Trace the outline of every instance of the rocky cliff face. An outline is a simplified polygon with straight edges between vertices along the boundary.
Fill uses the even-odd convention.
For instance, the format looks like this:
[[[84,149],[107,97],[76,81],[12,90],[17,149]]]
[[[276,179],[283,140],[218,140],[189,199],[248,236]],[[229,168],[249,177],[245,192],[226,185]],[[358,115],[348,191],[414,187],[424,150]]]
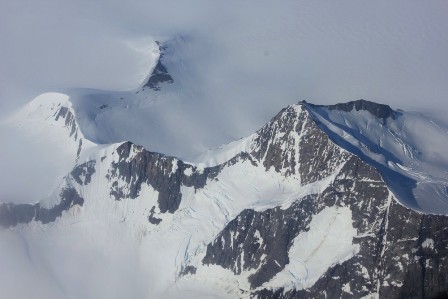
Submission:
[[[61,105],[56,108],[53,117],[56,122],[62,122],[67,131],[69,138],[74,140],[78,144],[76,154],[76,158],[78,159],[82,150],[83,142],[83,136],[80,132],[79,126],[76,121],[76,117],[72,108],[72,107]]]
[[[383,217],[381,223],[375,226],[369,237],[370,243],[361,244],[360,252],[350,260],[333,266],[310,288],[305,290],[285,290],[281,288],[276,290],[265,289],[255,292],[256,297],[261,298],[359,298],[373,293],[380,298],[445,298],[448,294],[447,268],[448,264],[446,260],[447,242],[448,237],[446,231],[448,220],[446,216],[425,215],[419,214],[404,207],[392,200],[381,215]]]
[[[9,203],[4,203],[0,204],[0,226],[6,228],[29,223],[33,221],[38,221],[44,224],[54,222],[57,218],[61,217],[63,213],[75,206],[83,206],[84,200],[74,188],[67,188],[62,190],[59,195],[60,201],[58,204],[50,208],[43,207],[40,203],[32,204],[19,204],[17,205]]]
[[[166,48],[166,47],[162,45],[158,42],[156,42],[159,47],[159,51],[160,55],[157,63],[148,80],[144,86],[157,91],[161,89],[160,84],[163,83],[173,83],[174,81],[163,62],[163,58],[165,54]]]
[[[348,157],[347,153],[341,148],[332,143],[326,135],[317,127],[308,111],[301,105],[286,107],[279,113],[266,125],[256,133],[253,143],[253,150],[250,154],[261,162],[268,169],[272,167],[286,176],[297,175],[303,185],[314,182],[323,178],[334,172],[337,167]]]
[[[112,189],[109,194],[116,200],[124,198],[129,198],[134,199],[138,197],[143,183],[148,184],[159,192],[158,199],[158,206],[161,213],[174,213],[178,208],[182,198],[181,186],[193,187],[197,189],[205,186],[207,179],[212,179],[217,176],[220,167],[207,168],[200,170],[194,166],[186,164],[178,159],[147,151],[140,146],[135,145],[129,142],[126,142],[118,147],[116,151],[119,157],[118,161],[112,163],[107,177],[112,184]],[[123,183],[119,183],[120,179]]]
[[[240,273],[242,269],[248,270],[253,269],[257,270],[249,278],[252,289],[258,289],[265,284],[269,287],[269,281],[284,268],[290,261],[288,254],[295,240],[299,235],[309,231],[309,225],[313,217],[329,207],[341,208],[349,207],[352,214],[353,227],[357,229],[358,235],[352,242],[359,245],[359,252],[341,266],[340,275],[328,275],[335,269],[329,269],[326,280],[328,287],[321,289],[330,292],[342,292],[342,286],[351,282],[351,292],[359,297],[375,292],[377,274],[372,267],[380,260],[381,246],[383,235],[383,221],[387,212],[389,192],[376,171],[355,157],[351,157],[340,170],[332,183],[319,194],[315,194],[299,199],[286,209],[279,207],[261,212],[256,212],[252,210],[245,210],[235,219],[230,222],[213,243],[208,245],[204,263],[210,263],[217,264],[230,269],[236,274]],[[303,262],[306,266],[308,260],[320,249],[318,243]],[[368,273],[363,273],[364,268],[372,270]],[[309,297],[314,297],[317,293],[312,293]]]

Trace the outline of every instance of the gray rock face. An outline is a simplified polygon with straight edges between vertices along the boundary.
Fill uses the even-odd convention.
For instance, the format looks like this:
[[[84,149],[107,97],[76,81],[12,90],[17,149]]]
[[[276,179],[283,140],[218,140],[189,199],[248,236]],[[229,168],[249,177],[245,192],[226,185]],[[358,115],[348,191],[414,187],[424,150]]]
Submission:
[[[385,298],[433,298],[448,293],[448,217],[444,216],[429,215],[421,214],[406,208],[394,201],[390,207],[390,212],[388,216],[388,225],[384,242],[385,249],[380,264],[380,293]]]
[[[178,208],[182,198],[182,195],[180,191],[181,185],[197,189],[205,186],[207,179],[216,177],[220,170],[220,166],[210,168],[206,168],[202,171],[191,165],[185,163],[172,157],[167,157],[161,154],[146,151],[143,147],[135,145],[130,142],[125,142],[116,149],[119,156],[119,161],[112,164],[107,177],[112,184],[112,188],[110,195],[117,200],[124,198],[130,198],[134,199],[138,197],[143,183],[148,184],[159,192],[158,203],[161,213],[174,213]],[[118,180],[123,180],[126,184],[126,189],[119,186]],[[191,173],[186,176],[187,170]]]
[[[6,228],[15,226],[19,224],[24,224],[29,223],[32,221],[38,221],[44,224],[54,222],[56,218],[61,217],[63,212],[67,211],[75,205],[82,206],[84,202],[84,200],[74,188],[68,188],[62,190],[60,194],[61,201],[56,205],[49,209],[42,207],[40,203],[32,204],[20,204],[4,203],[0,204],[0,226]]]
[[[308,197],[299,202],[295,202],[290,208],[283,210],[280,208],[269,209],[262,212],[258,212],[248,209],[239,214],[235,219],[231,221],[212,243],[208,245],[206,255],[203,260],[203,264],[215,264],[231,270],[236,274],[240,274],[244,270],[259,269],[249,279],[252,288],[258,287],[271,279],[289,263],[288,251],[292,243],[293,238],[301,231],[305,231],[311,219],[305,211],[311,211],[316,208],[311,204],[315,197]]]
[[[373,115],[380,119],[384,120],[390,117],[394,119],[396,118],[397,114],[390,106],[360,99],[361,100],[346,102],[348,103],[343,103],[332,105],[324,106],[331,110],[339,110],[349,112],[353,110],[353,109],[357,111],[364,110],[369,112]],[[318,105],[311,105],[314,106],[320,106]]]
[[[381,225],[387,211],[388,190],[378,174],[372,167],[364,163],[353,155],[346,161],[333,183],[328,186],[321,194],[314,194],[298,200],[288,208],[283,210],[279,207],[261,212],[246,210],[228,224],[212,243],[208,245],[206,255],[202,261],[206,264],[216,264],[231,270],[236,274],[240,274],[242,270],[258,269],[249,279],[252,288],[254,289],[269,281],[289,263],[288,252],[298,234],[309,231],[309,224],[313,216],[319,213],[326,207],[351,207],[353,215],[353,224],[361,237],[354,240],[355,244],[359,244],[361,249],[359,254],[351,259],[353,264],[345,270],[355,273],[360,272],[361,266],[369,268],[375,263],[381,250],[379,240],[382,235]],[[358,276],[359,295],[365,295],[374,291],[375,274],[372,270],[370,277]],[[353,280],[347,276],[347,281],[339,279],[333,282],[340,292],[343,284]],[[363,254],[366,249],[373,251],[368,254]],[[369,231],[368,236],[362,236]],[[266,257],[261,260],[262,255]],[[355,285],[352,290],[356,289]]]
[[[339,147],[332,143],[326,135],[321,131],[313,120],[311,115],[305,108],[301,109],[297,109],[293,106],[289,106],[281,111],[266,125],[258,131],[254,142],[255,150],[250,154],[256,159],[263,162],[263,165],[268,169],[272,167],[278,172],[284,172],[285,176],[292,175],[300,175],[302,184],[312,183],[321,179],[333,172],[338,165],[348,157],[347,153]]]
[[[73,138],[76,141],[78,141],[78,147],[76,155],[77,158],[79,158],[82,149],[83,139],[81,133],[80,135],[80,130],[76,121],[76,118],[72,110],[67,107],[63,106],[59,106],[56,110],[56,111],[53,115],[54,118],[57,122],[60,118],[64,120],[65,127],[66,127],[69,133],[69,137]]]
[[[169,74],[167,69],[163,63],[163,58],[165,54],[166,48],[162,46],[159,42],[156,42],[159,46],[160,55],[157,63],[147,82],[144,86],[144,87],[148,87],[152,89],[157,91],[160,90],[160,84],[163,83],[174,83],[174,81],[170,74]]]
[[[90,183],[91,181],[92,176],[95,172],[95,169],[96,161],[92,160],[92,161],[87,162],[80,165],[74,168],[70,174],[75,180],[78,184],[82,185],[86,185]]]
[[[286,146],[282,152],[280,144],[275,142],[277,132],[281,132],[282,142],[287,145],[292,131],[300,132],[300,146],[307,149],[298,155],[306,157],[305,167],[298,167],[303,183],[314,182],[338,169],[336,177],[330,185],[320,193],[297,199],[288,209],[274,208],[260,212],[245,210],[228,224],[208,247],[202,263],[219,265],[238,274],[251,270],[255,273],[248,277],[254,298],[358,298],[376,293],[382,298],[433,298],[448,293],[447,267],[448,233],[448,216],[425,215],[404,207],[394,199],[378,170],[351,153],[343,152],[337,149],[326,134],[322,132],[305,111],[298,115],[302,123],[293,122],[294,112],[286,108],[261,130],[257,140],[260,149],[252,154],[263,162],[263,156],[273,158],[263,163],[268,168],[273,167],[278,171],[286,168],[292,173],[293,164],[287,151],[293,148]],[[359,244],[359,252],[350,259],[332,266],[310,288],[297,290],[269,289],[269,281],[289,263],[288,252],[295,238],[308,230],[311,219],[326,207],[349,207],[352,212],[353,227],[357,229],[357,237],[353,239],[353,244]],[[318,165],[328,165],[328,170],[316,178],[315,169],[323,169]],[[309,133],[303,133],[303,128],[308,128]]]
[[[420,214],[402,206],[395,201],[391,201],[378,232],[372,240],[377,246],[362,246],[359,254],[346,262],[334,266],[310,288],[306,290],[293,290],[285,292],[281,289],[273,290],[265,289],[257,292],[253,295],[258,298],[359,298],[369,293],[378,293],[380,298],[445,298],[448,293],[447,263],[448,234],[447,236],[448,217],[442,216]],[[358,270],[360,265],[367,268],[369,273],[374,273],[369,282],[364,280]],[[350,287],[350,293],[344,292],[342,287],[348,283]],[[371,265],[361,262],[370,255]]]
[[[68,129],[70,133],[69,137],[73,136],[76,141],[78,138],[78,131],[79,131],[75,118],[74,114],[71,112],[69,108],[63,106],[59,107],[59,108],[54,115],[56,121],[60,120],[58,119],[60,118],[64,119],[65,123],[65,125]]]

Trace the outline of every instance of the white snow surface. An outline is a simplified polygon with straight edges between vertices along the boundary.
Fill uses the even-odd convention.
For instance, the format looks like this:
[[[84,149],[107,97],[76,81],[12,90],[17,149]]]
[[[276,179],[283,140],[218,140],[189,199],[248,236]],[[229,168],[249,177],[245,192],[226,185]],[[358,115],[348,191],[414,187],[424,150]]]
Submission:
[[[448,126],[434,120],[423,114],[398,110],[395,118],[390,117],[383,121],[367,111],[359,111],[353,110],[349,112],[321,108],[310,108],[316,118],[327,128],[346,142],[360,151],[365,156],[388,169],[403,175],[411,180],[411,186],[407,187],[412,192],[401,195],[400,186],[390,186],[402,203],[408,207],[425,212],[437,214],[448,214],[448,157],[445,152],[448,147]],[[387,181],[389,175],[380,169]],[[388,183],[393,183],[392,177]]]
[[[301,233],[294,240],[294,242],[289,252],[290,263],[268,283],[265,283],[265,287],[278,288],[283,287],[287,290],[296,289],[305,289],[310,287],[332,266],[336,264],[341,263],[349,259],[359,252],[359,244],[353,244],[353,239],[357,234],[356,228],[353,228],[353,222],[350,208],[333,206],[324,208],[321,212],[313,216],[309,226],[309,231]]]
[[[78,128],[75,118],[66,123],[66,118],[60,117],[56,120],[59,109],[65,108],[75,116],[75,112],[68,95],[59,93],[45,93],[36,98],[6,120],[0,123],[0,130],[3,145],[0,149],[0,155],[4,158],[0,159],[0,196],[3,202],[36,202],[45,198],[61,183],[62,179],[75,166],[81,138],[82,145],[80,154],[95,149],[95,145],[84,137],[79,129],[72,134],[72,125]]]

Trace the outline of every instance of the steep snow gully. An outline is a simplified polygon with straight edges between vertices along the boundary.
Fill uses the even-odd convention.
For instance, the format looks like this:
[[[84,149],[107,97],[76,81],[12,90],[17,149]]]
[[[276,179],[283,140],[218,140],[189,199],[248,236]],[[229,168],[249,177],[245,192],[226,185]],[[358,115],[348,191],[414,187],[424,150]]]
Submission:
[[[90,110],[75,109],[63,94],[47,94],[38,98],[10,121],[9,126],[19,125],[25,131],[38,126],[42,135],[58,132],[59,141],[71,147],[62,155],[73,164],[50,197],[33,204],[0,203],[0,238],[7,239],[18,233],[26,242],[26,254],[33,257],[24,267],[26,280],[47,271],[57,274],[46,277],[42,288],[33,293],[37,297],[58,297],[62,288],[66,297],[120,298],[123,294],[104,287],[115,277],[105,275],[102,288],[94,288],[88,282],[96,275],[105,273],[98,269],[125,269],[140,279],[121,279],[122,289],[132,289],[135,297],[203,297],[313,298],[370,297],[399,298],[429,298],[444,294],[448,291],[448,208],[446,169],[448,162],[443,151],[448,142],[448,130],[421,115],[393,110],[388,106],[362,100],[324,107],[303,102],[284,108],[268,123],[252,135],[185,161],[148,150],[131,142],[101,144],[87,137],[103,127],[89,126],[90,134],[82,134]],[[83,259],[91,261],[97,270],[93,273],[79,270],[72,272],[73,265],[65,261],[76,259],[77,253],[72,244],[83,244]],[[162,65],[156,69],[161,85],[174,84]],[[6,283],[0,282],[0,288],[21,297],[31,295],[30,289],[12,290]],[[159,91],[155,76],[151,77],[150,92]],[[427,135],[437,139],[438,144],[428,144]],[[112,103],[98,110],[121,108]],[[123,263],[129,259],[139,261],[123,267]],[[73,277],[86,277],[78,279],[76,287]],[[116,247],[125,241],[126,247]],[[61,270],[60,263],[68,270]]]

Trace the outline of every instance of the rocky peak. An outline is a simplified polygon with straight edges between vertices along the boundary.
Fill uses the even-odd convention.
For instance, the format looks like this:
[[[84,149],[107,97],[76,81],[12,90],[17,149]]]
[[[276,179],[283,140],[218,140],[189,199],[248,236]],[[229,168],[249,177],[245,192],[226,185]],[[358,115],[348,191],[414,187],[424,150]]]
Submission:
[[[64,106],[60,106],[55,110],[57,111],[53,114],[55,121],[63,120],[62,121],[64,122],[65,126],[69,132],[69,136],[75,138],[73,139],[78,140],[79,127],[77,125],[74,113],[70,107]]]
[[[156,43],[159,47],[159,53],[160,53],[158,61],[149,78],[147,82],[143,87],[149,87],[149,88],[157,91],[160,90],[160,84],[163,83],[173,83],[174,81],[163,62],[166,50],[166,47],[159,42],[157,40]]]
[[[151,186],[159,193],[157,210],[163,213],[174,213],[178,208],[182,198],[181,186],[193,187],[197,189],[205,186],[207,179],[215,177],[219,172],[220,166],[208,168],[200,169],[175,158],[152,152],[145,150],[142,146],[136,145],[130,142],[126,142],[117,147],[116,151],[119,158],[114,160],[109,167],[107,178],[111,184],[111,188],[110,195],[116,200],[121,200],[125,198],[136,199],[139,195],[143,184],[147,184]]]
[[[84,200],[75,189],[71,187],[67,187],[60,190],[59,196],[60,202],[52,207],[48,208],[39,203],[31,204],[0,203],[0,227],[6,228],[13,227],[19,224],[26,224],[32,221],[38,221],[44,224],[54,222],[57,218],[62,217],[63,213],[75,206],[83,206]]]
[[[390,118],[395,119],[397,115],[397,112],[393,110],[390,106],[384,104],[380,104],[362,99],[358,100],[345,103],[337,103],[339,104],[325,106],[321,105],[310,105],[312,106],[321,107],[325,107],[331,110],[338,110],[348,112],[355,110],[356,111],[368,111],[373,115],[380,119],[385,120],[390,117]]]
[[[322,130],[317,125],[311,114],[307,109],[305,101],[298,104],[289,106],[283,109],[266,125],[256,132],[253,142],[252,151],[251,155],[263,164],[267,170],[273,167],[276,171],[288,176],[294,175],[300,177],[301,183],[305,184],[313,182],[327,176],[335,170],[340,161],[346,158],[345,151],[334,144]]]
[[[73,108],[70,103],[64,105],[60,103],[60,104],[54,107],[54,111],[53,117],[56,122],[62,123],[64,127],[68,132],[70,138],[72,138],[76,143],[77,141],[76,159],[78,159],[81,153],[83,146],[83,135],[80,129],[76,120],[75,112]]]

